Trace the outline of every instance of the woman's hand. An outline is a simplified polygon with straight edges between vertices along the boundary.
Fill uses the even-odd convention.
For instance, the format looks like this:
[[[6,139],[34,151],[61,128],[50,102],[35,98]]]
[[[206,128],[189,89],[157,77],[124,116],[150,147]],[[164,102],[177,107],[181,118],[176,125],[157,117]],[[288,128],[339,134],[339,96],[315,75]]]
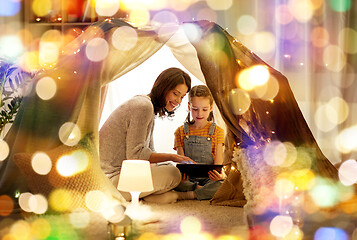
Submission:
[[[210,179],[216,181],[223,180],[227,177],[226,176],[224,172],[223,170],[222,173],[217,172],[219,171],[213,170],[211,171],[210,172],[209,170],[208,175]]]
[[[180,163],[192,164],[196,164],[197,163],[188,157],[182,155],[176,154],[172,154],[172,161]]]

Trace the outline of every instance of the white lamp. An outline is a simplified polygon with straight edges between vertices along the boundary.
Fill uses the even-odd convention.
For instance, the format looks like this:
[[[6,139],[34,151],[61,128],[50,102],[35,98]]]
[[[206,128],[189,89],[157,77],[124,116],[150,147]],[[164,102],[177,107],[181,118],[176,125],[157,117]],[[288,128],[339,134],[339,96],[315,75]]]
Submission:
[[[151,174],[150,162],[146,160],[123,160],[118,184],[117,188],[122,191],[130,192],[131,196],[132,204],[139,204],[139,196],[141,192],[153,191],[152,175]]]

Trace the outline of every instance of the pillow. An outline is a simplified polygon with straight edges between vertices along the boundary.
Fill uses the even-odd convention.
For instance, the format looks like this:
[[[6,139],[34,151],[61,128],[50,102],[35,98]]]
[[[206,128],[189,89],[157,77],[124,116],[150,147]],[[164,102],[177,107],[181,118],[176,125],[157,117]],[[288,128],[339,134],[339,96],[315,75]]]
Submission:
[[[32,167],[32,153],[18,153],[14,155],[14,161],[27,179],[30,191],[34,194],[41,194],[47,198],[50,210],[58,212],[68,212],[78,208],[82,208],[96,211],[104,203],[106,199],[112,200],[113,195],[120,202],[126,202],[120,194],[100,168],[98,153],[94,144],[92,134],[88,134],[74,146],[70,146],[62,145],[44,153],[48,155],[52,164],[51,170],[45,175],[38,174]],[[73,173],[73,162],[80,163],[77,172]]]

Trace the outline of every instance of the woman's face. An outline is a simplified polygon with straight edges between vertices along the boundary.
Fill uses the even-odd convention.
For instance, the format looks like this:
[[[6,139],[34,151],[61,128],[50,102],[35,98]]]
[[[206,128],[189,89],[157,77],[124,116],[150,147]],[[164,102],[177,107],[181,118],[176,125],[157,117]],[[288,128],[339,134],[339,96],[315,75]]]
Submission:
[[[183,98],[186,94],[188,90],[188,88],[186,84],[179,84],[173,89],[168,91],[165,98],[166,102],[166,107],[165,105],[166,110],[170,112],[174,110],[182,101]]]

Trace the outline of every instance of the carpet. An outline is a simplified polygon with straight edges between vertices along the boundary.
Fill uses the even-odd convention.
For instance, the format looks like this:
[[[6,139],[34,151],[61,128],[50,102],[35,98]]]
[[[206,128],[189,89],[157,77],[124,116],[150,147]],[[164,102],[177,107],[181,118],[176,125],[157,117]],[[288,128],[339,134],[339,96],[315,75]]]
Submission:
[[[128,208],[127,212],[134,220],[134,227],[141,233],[149,232],[161,235],[165,235],[171,233],[182,233],[181,227],[184,219],[188,220],[187,216],[194,220],[189,223],[190,227],[194,226],[195,230],[201,233],[208,233],[211,235],[216,237],[224,235],[230,235],[239,236],[243,239],[248,239],[248,227],[243,208],[235,207],[210,205],[209,201],[189,200],[185,200],[170,204],[159,204],[143,202],[140,204],[139,209],[132,209]]]

